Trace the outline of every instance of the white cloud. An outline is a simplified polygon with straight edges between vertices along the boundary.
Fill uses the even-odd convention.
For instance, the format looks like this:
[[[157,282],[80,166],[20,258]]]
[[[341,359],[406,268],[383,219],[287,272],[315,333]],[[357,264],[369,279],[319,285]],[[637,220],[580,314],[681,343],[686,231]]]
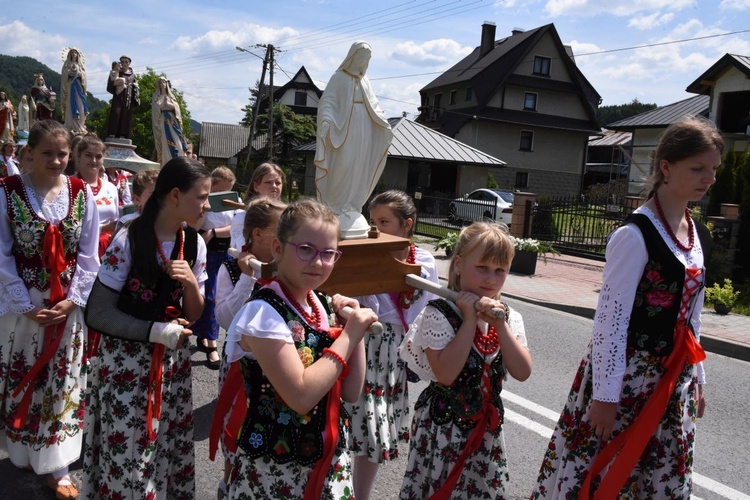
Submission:
[[[444,66],[454,64],[460,60],[472,51],[474,47],[462,47],[457,41],[450,39],[437,39],[428,41],[421,43],[416,43],[412,41],[397,44],[390,53],[390,57],[396,60],[410,65],[419,66]]]
[[[649,30],[668,23],[674,18],[674,13],[661,14],[659,11],[646,16],[637,16],[630,19],[628,23],[628,27],[632,27],[641,31]]]
[[[60,54],[61,48],[72,44],[65,37],[52,33],[39,31],[28,26],[21,21],[17,20],[5,25],[0,25],[0,46],[4,54],[33,57],[53,68],[63,65]]]
[[[750,0],[722,0],[721,5],[720,3],[720,8],[725,9],[734,9],[741,10],[750,9]]]
[[[597,0],[549,0],[543,9],[549,17],[570,15],[591,16],[602,14],[610,14],[621,17],[654,10],[667,9],[673,11],[680,11],[696,4],[696,0],[632,0],[625,2],[610,3]]]
[[[253,44],[261,44],[270,43],[275,40],[294,36],[298,33],[291,28],[285,28],[277,29],[255,24],[244,24],[233,30],[211,30],[199,36],[194,37],[188,36],[179,36],[170,47],[176,50],[193,53],[202,53],[223,48],[232,49],[236,46],[245,46]]]

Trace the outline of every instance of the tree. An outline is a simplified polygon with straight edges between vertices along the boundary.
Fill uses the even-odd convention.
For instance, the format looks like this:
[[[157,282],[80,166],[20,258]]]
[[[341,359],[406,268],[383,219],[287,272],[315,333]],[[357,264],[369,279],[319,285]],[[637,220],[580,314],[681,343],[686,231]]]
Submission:
[[[722,203],[734,203],[736,198],[735,189],[736,184],[735,180],[737,168],[736,153],[731,149],[725,156],[720,167],[716,175],[716,181],[710,190],[707,211],[707,215],[718,215],[720,212],[720,207]]]
[[[137,147],[136,151],[142,158],[153,159],[155,155],[155,142],[153,133],[151,101],[153,94],[156,89],[159,76],[167,77],[164,73],[156,74],[152,68],[147,67],[146,73],[135,76],[140,88],[140,105],[133,109],[132,142]],[[100,138],[105,139],[108,134],[108,124],[110,108],[109,103],[106,107],[90,115],[87,121],[87,126],[92,127]],[[182,93],[172,87],[173,93],[180,107],[182,119],[183,133],[187,141],[191,130],[190,114]]]
[[[656,108],[657,106],[655,103],[651,104],[641,103],[636,97],[630,103],[618,105],[599,106],[597,110],[597,116],[599,123],[606,127],[606,125],[631,117]]]
[[[261,99],[266,97],[261,95],[261,90],[259,90],[260,85],[260,81],[256,80],[254,87],[248,89],[250,93],[249,102],[242,110],[244,112],[244,116],[240,123],[242,126],[250,127],[252,123],[254,107],[260,95]]]

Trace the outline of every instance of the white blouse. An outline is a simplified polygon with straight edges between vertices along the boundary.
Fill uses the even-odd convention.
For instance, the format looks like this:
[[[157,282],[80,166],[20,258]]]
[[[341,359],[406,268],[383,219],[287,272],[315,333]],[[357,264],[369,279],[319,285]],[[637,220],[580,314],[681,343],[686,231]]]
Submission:
[[[593,387],[593,399],[605,402],[619,402],[626,365],[627,331],[637,288],[648,260],[646,245],[641,231],[633,224],[627,224],[617,229],[611,236],[606,249],[606,262],[603,273],[603,281],[594,321],[592,341]],[[647,207],[641,207],[635,211],[647,216],[654,225],[672,252],[686,268],[703,268],[703,253],[696,229],[692,251],[685,252],[674,243],[657,216]],[[700,334],[701,316],[700,307],[697,307],[690,320],[698,339]],[[702,362],[698,366],[698,383],[705,384],[705,374]],[[699,305],[703,304],[704,292],[702,289],[695,303]]]
[[[228,330],[234,317],[249,298],[257,279],[257,277],[241,273],[240,277],[236,285],[232,285],[231,277],[225,265],[221,265],[217,274],[216,291],[214,296],[215,304],[214,312],[219,325],[226,330]]]
[[[0,206],[3,210],[0,219],[0,316],[8,313],[23,314],[32,310],[35,306],[24,283],[17,273],[15,261],[12,251],[14,239],[7,210],[7,194],[4,188],[0,188]],[[66,298],[81,307],[85,306],[99,268],[98,249],[99,221],[93,194],[87,185],[86,215],[81,228],[76,267]],[[21,176],[27,196],[35,213],[52,224],[57,224],[69,214],[69,193],[68,182],[64,182],[59,195],[51,203],[44,199],[39,207],[39,199],[32,187],[27,174]]]
[[[254,355],[243,350],[240,345],[240,341],[243,335],[266,339],[282,340],[288,343],[294,343],[294,336],[304,332],[301,324],[302,318],[286,322],[276,310],[267,302],[263,300],[253,300],[245,304],[234,318],[227,332],[226,343],[226,352],[229,363],[233,363],[245,356],[255,360]],[[321,312],[321,331],[328,331],[330,325],[324,309],[317,296],[313,294],[317,306]],[[283,293],[278,283],[274,281],[267,286],[278,294],[290,307],[294,308]],[[312,308],[304,304],[305,313],[312,313]]]
[[[118,220],[119,216],[119,201],[117,187],[108,180],[104,178],[100,178],[101,182],[101,187],[98,193],[94,196],[99,216],[99,222],[101,226]]]
[[[102,263],[98,273],[98,277],[102,284],[118,292],[121,291],[126,282],[132,266],[130,246],[128,236],[128,228],[123,228],[114,237],[102,258]],[[201,295],[205,296],[204,284],[207,279],[206,266],[206,246],[202,238],[197,237],[197,255],[192,270],[198,284]],[[161,333],[168,328],[169,323],[155,322],[151,331],[152,335]],[[161,247],[166,255],[170,255],[174,248],[175,241],[164,241]],[[161,256],[157,253],[157,261],[163,266]]]
[[[427,305],[410,327],[399,348],[399,355],[422,380],[438,381],[430,365],[425,352],[428,348],[434,350],[444,350],[455,337],[456,333],[447,318],[435,307]],[[520,313],[508,306],[508,320],[511,331],[522,346],[528,347],[523,319]],[[491,363],[497,356],[500,351],[498,350],[488,355],[483,355],[486,363]],[[479,320],[477,324],[483,334],[487,332],[488,326],[486,322]],[[462,316],[458,306],[452,302],[448,301],[449,306]],[[472,349],[479,352],[473,344]]]
[[[387,292],[382,294],[356,297],[361,306],[372,309],[376,314],[381,323],[387,323],[397,325],[402,325],[401,317],[398,310],[391,297]],[[426,279],[434,283],[438,284],[438,275],[433,255],[425,250],[418,248],[416,250],[415,263],[421,266],[421,276]],[[437,298],[433,293],[418,289],[414,293],[415,299],[408,309],[404,309],[403,312],[407,325],[412,323],[430,300]]]
[[[201,228],[203,230],[222,228],[231,225],[236,210],[228,210],[230,211],[216,212],[210,211],[206,213],[206,218]]]

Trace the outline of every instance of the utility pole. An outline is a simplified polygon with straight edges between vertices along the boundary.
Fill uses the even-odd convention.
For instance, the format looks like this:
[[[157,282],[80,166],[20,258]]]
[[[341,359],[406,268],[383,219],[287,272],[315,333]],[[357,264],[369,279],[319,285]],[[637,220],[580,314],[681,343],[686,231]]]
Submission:
[[[273,136],[274,101],[273,97],[274,91],[274,46],[270,43],[267,47],[266,59],[270,59],[270,63],[269,85],[270,89],[269,100],[269,122],[268,145],[269,147],[268,160],[273,163],[273,150],[274,134]]]

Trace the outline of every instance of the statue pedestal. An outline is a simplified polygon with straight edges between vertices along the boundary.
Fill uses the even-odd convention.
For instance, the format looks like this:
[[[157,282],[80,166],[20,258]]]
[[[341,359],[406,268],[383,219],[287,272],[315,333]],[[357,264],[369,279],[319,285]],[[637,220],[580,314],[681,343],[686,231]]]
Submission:
[[[103,163],[104,169],[111,168],[128,171],[134,173],[145,170],[152,169],[159,170],[161,167],[158,163],[144,159],[135,153],[136,146],[133,145],[131,140],[122,138],[108,137],[105,142],[106,148]]]
[[[337,215],[340,225],[341,240],[363,239],[368,237],[370,226],[365,218],[360,211],[351,210]]]
[[[341,241],[338,247],[342,252],[342,256],[336,264],[332,273],[328,280],[319,288],[329,294],[339,293],[350,297],[414,290],[405,283],[405,275],[410,273],[421,275],[421,266],[414,264],[406,264],[392,257],[390,252],[401,250],[410,244],[408,239],[389,235],[384,233],[377,233],[377,237],[345,240]]]

